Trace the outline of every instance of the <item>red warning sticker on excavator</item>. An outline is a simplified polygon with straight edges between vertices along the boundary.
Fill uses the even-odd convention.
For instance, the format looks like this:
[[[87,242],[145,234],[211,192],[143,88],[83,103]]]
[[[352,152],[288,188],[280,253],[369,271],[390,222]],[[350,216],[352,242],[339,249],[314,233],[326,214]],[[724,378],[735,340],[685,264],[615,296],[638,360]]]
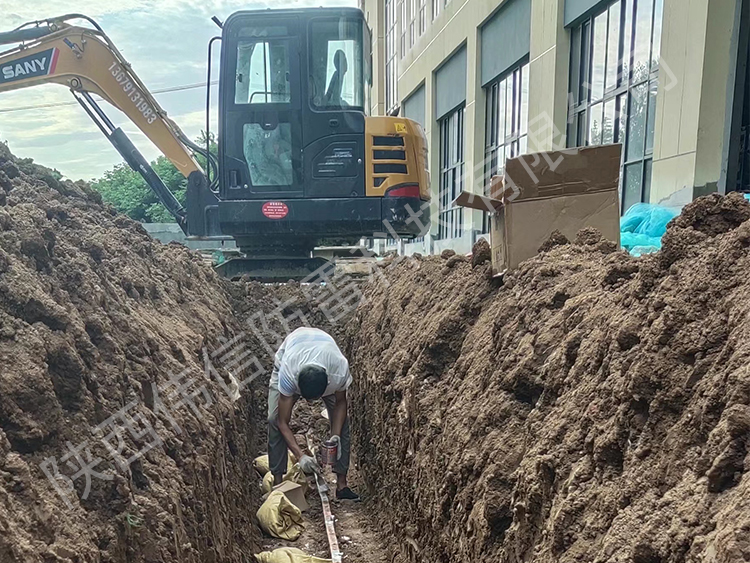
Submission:
[[[287,205],[283,202],[277,201],[270,201],[263,204],[262,211],[263,215],[270,219],[281,219],[287,216],[289,210]]]

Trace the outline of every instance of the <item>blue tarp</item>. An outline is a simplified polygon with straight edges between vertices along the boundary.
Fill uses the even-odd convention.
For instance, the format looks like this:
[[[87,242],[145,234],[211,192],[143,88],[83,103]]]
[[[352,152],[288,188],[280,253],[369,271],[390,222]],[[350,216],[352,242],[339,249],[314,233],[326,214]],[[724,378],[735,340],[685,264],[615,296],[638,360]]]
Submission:
[[[675,208],[669,208],[647,203],[640,203],[632,206],[621,219],[621,246],[636,256],[658,251],[661,247],[661,238],[665,234],[667,225],[671,220],[679,214],[679,210]]]

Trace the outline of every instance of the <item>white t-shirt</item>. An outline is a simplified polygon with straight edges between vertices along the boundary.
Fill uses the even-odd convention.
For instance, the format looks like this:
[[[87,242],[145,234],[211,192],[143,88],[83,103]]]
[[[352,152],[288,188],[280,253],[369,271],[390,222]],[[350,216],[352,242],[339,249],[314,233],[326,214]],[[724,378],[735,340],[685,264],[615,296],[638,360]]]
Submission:
[[[325,332],[319,329],[303,327],[295,330],[286,337],[281,346],[275,355],[275,369],[270,382],[272,387],[277,387],[282,395],[291,396],[300,394],[298,383],[299,372],[303,366],[312,364],[324,368],[328,375],[328,385],[323,396],[328,396],[348,389],[352,381],[347,360],[341,352],[333,338]]]

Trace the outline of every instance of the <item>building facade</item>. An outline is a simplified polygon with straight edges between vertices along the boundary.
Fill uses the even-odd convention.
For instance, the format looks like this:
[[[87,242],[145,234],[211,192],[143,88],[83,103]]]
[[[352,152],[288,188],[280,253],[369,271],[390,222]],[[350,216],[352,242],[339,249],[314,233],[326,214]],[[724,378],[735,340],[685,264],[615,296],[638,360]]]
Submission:
[[[623,213],[634,203],[647,202],[679,206],[705,193],[750,189],[750,153],[746,139],[750,121],[750,82],[747,71],[750,28],[750,0],[360,0],[373,34],[373,90],[371,111],[375,115],[398,114],[421,122],[428,138],[433,197],[431,230],[424,240],[402,244],[406,252],[436,253],[447,247],[467,253],[476,239],[487,232],[487,219],[482,212],[453,207],[452,202],[459,191],[486,192],[491,175],[502,173],[505,159],[538,151],[616,142],[623,144],[621,199]]]

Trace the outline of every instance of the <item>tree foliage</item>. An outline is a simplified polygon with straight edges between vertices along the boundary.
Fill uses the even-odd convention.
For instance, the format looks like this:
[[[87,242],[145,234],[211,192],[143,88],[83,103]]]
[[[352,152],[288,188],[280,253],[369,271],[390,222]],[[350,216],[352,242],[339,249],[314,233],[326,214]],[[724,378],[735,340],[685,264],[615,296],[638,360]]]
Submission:
[[[104,173],[102,177],[92,181],[92,187],[101,194],[103,199],[112,205],[120,212],[135,220],[146,223],[155,223],[174,222],[174,219],[162,204],[143,178],[125,163],[121,163]],[[155,160],[151,162],[151,166],[164,183],[175,195],[180,202],[185,206],[187,180],[166,157],[160,156]],[[217,154],[217,147],[212,135],[211,142],[211,150],[213,154]],[[205,146],[206,140],[205,133],[196,142],[201,146]],[[205,158],[201,157],[197,161],[205,169],[206,165]]]

